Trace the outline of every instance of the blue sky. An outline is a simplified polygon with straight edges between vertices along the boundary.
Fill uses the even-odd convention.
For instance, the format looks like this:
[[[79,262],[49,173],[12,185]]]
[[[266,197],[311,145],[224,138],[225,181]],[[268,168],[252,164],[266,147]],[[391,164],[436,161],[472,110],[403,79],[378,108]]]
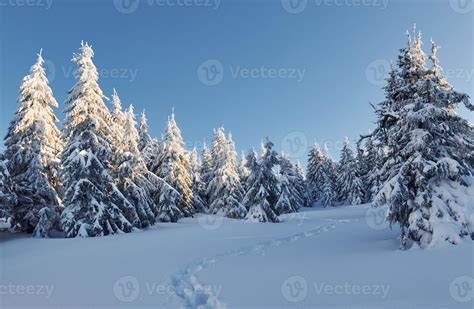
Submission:
[[[374,116],[369,102],[376,103],[383,98],[380,80],[389,62],[396,59],[397,52],[406,42],[404,32],[416,22],[424,37],[425,51],[429,52],[429,40],[432,36],[441,47],[439,57],[451,83],[459,90],[471,94],[474,77],[473,54],[473,0],[412,1],[374,0],[294,0],[292,7],[288,2],[264,0],[149,0],[140,2],[131,0],[71,1],[45,0],[0,0],[0,102],[1,112],[0,135],[4,136],[9,122],[17,106],[16,99],[20,81],[34,61],[38,50],[42,47],[54,94],[60,104],[65,100],[67,90],[74,84],[72,54],[78,50],[81,40],[89,41],[95,51],[95,62],[101,75],[99,82],[107,96],[116,88],[124,104],[133,103],[137,112],[146,109],[153,135],[160,137],[168,115],[174,106],[178,123],[188,144],[200,146],[203,139],[210,140],[213,128],[223,125],[227,130],[231,130],[239,151],[258,146],[262,137],[269,136],[278,148],[303,161],[306,157],[306,147],[316,142],[327,143],[337,159],[339,146],[345,135],[353,140],[373,127]],[[473,115],[461,110],[462,115],[474,121]],[[64,105],[56,111],[61,118]]]

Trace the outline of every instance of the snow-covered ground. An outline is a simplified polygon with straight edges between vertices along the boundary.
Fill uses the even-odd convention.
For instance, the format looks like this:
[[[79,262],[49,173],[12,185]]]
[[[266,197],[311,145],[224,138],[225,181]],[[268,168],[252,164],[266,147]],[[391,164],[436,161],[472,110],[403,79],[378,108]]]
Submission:
[[[300,213],[282,217],[284,222],[276,224],[254,224],[208,216],[182,220],[176,224],[161,224],[151,229],[134,233],[100,238],[72,239],[33,239],[22,235],[0,234],[0,308],[23,307],[39,308],[43,307],[156,308],[195,307],[206,304],[211,308],[219,307],[240,308],[313,307],[472,308],[474,304],[473,293],[473,243],[424,250],[415,248],[405,251],[398,250],[397,230],[390,230],[381,219],[384,212],[373,212],[368,205],[328,209],[306,209]]]

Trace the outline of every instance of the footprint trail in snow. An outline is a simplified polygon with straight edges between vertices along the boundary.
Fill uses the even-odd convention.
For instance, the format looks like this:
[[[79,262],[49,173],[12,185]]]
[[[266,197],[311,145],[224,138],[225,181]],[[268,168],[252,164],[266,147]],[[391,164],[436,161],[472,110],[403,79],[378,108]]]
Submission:
[[[252,254],[255,253],[264,255],[267,249],[279,246],[297,241],[302,238],[314,237],[319,234],[327,232],[335,228],[335,223],[324,227],[319,226],[306,232],[302,232],[288,236],[271,240],[261,242],[253,245],[230,251],[210,257],[200,258],[189,264],[183,269],[175,273],[171,276],[171,283],[177,296],[184,300],[186,308],[226,308],[226,306],[222,301],[218,299],[218,293],[214,287],[201,283],[197,277],[198,273],[225,258]]]

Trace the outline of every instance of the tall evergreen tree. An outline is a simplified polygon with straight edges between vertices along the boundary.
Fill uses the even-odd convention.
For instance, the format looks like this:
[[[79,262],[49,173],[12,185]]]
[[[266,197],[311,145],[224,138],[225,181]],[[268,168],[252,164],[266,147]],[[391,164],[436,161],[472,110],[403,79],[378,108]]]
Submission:
[[[100,236],[132,231],[132,225],[129,221],[136,222],[137,216],[135,209],[117,188],[108,172],[113,155],[111,147],[113,140],[112,122],[110,113],[103,101],[105,97],[97,82],[98,78],[98,72],[92,60],[94,53],[92,49],[88,44],[81,43],[80,53],[74,54],[73,61],[79,66],[75,74],[77,81],[68,93],[66,104],[63,137],[66,142],[61,158],[63,167],[61,174],[65,189],[64,198],[65,208],[61,217],[61,225],[67,237],[77,237]]]
[[[125,113],[122,109],[122,105],[121,100],[114,87],[112,97],[112,109],[111,114],[112,118],[113,132],[114,146],[119,148],[122,141],[126,124],[126,117]]]
[[[149,172],[138,149],[138,133],[136,127],[135,116],[131,105],[126,112],[122,112],[120,107],[114,107],[113,115],[121,114],[123,128],[120,130],[121,142],[117,146],[115,174],[116,183],[119,190],[123,193],[125,197],[135,208],[137,215],[136,221],[131,223],[138,228],[145,228],[155,223],[155,218],[157,214],[157,208],[152,197],[158,189],[156,187],[155,175]]]
[[[321,188],[320,203],[326,207],[331,206],[335,206],[337,199],[337,194],[335,186],[336,178],[336,165],[326,145],[324,145],[323,156],[323,161],[321,165]]]
[[[196,211],[193,205],[192,179],[189,173],[190,168],[189,155],[184,146],[184,141],[182,137],[181,132],[175,120],[174,111],[169,118],[166,126],[165,131],[159,146],[159,152],[157,156],[156,162],[152,164],[151,171],[164,180],[179,192],[181,196],[178,205],[178,207],[185,216],[192,216]]]
[[[256,164],[250,168],[251,173],[248,179],[248,190],[244,198],[244,204],[248,210],[246,218],[247,221],[256,222],[280,222],[275,210],[275,206],[278,201],[279,196],[278,185],[278,180],[273,170],[274,166],[278,163],[277,153],[273,150],[274,144],[267,139],[263,143],[262,148],[263,152],[259,162],[255,163],[248,157],[251,164]]]
[[[373,140],[371,134],[365,137],[365,144],[362,150],[359,141],[358,144],[358,155],[357,160],[359,173],[364,189],[364,202],[372,202],[373,198],[377,193],[379,189],[380,185],[380,180],[379,172],[381,168],[381,160],[378,154],[378,149],[376,145],[374,145]]]
[[[436,44],[432,43],[432,67],[428,68],[425,63],[426,56],[422,49],[421,34],[412,41],[409,37],[407,47],[401,50],[397,65],[389,79],[386,88],[386,100],[379,105],[377,127],[373,135],[384,148],[385,156],[380,178],[385,182],[372,204],[376,207],[388,204],[389,208],[387,220],[392,224],[398,223],[402,230],[402,248],[407,247],[407,240],[413,241],[424,247],[445,241],[455,244],[459,243],[462,237],[474,238],[473,225],[469,218],[470,206],[464,203],[462,197],[468,185],[466,178],[473,175],[474,131],[473,125],[458,115],[454,109],[462,102],[471,112],[474,108],[466,94],[457,92],[447,81],[438,63]]]
[[[201,164],[196,147],[194,147],[192,151],[189,153],[190,157],[189,159],[190,163],[190,173],[192,181],[193,199],[193,206],[196,211],[203,213],[207,212],[207,209],[205,201],[205,192],[206,190],[205,185],[201,178]]]
[[[240,179],[240,181],[243,187],[244,191],[248,190],[247,189],[246,186],[246,182],[248,177],[250,173],[250,171],[247,166],[247,160],[244,152],[242,150],[242,152],[239,159],[238,166],[238,172]]]
[[[297,184],[297,176],[295,168],[292,163],[285,154],[281,154],[279,160],[280,170],[279,177],[280,191],[279,198],[275,206],[276,213],[280,216],[280,214],[296,212],[299,208],[303,207],[304,201],[303,197],[298,189]]]
[[[210,204],[209,209],[210,213],[216,214],[232,218],[244,218],[246,214],[246,209],[241,202],[244,194],[237,168],[237,164],[235,146],[230,133],[226,139],[223,128],[220,128],[215,131],[212,147],[212,163],[213,161],[212,175],[207,189],[210,199]]]
[[[298,160],[295,165],[295,173],[296,177],[295,180],[295,185],[296,189],[303,200],[303,207],[307,207],[310,205],[308,192],[307,191],[307,186],[303,168]]]
[[[58,177],[58,170],[60,166],[59,156],[62,146],[58,130],[55,124],[57,119],[53,112],[52,107],[58,106],[48,82],[43,66],[44,61],[40,50],[36,63],[30,68],[30,74],[23,78],[18,99],[19,107],[14,118],[10,124],[5,139],[5,158],[13,187],[11,188],[18,199],[12,213],[14,221],[20,225],[22,231],[28,232],[40,237],[48,237],[49,231],[57,221],[57,217],[62,206],[58,192],[60,188],[60,183]],[[48,226],[40,226],[46,223],[43,219],[40,223],[40,211],[43,207],[49,209],[50,216]]]
[[[212,175],[212,167],[213,165],[211,152],[205,142],[204,142],[202,151],[201,164],[200,170],[201,180],[203,184],[203,189],[204,189],[200,194],[201,197],[207,206],[209,205],[209,196],[207,192],[207,188],[211,179]]]
[[[13,208],[17,203],[17,196],[13,193],[11,180],[7,165],[7,161],[4,158],[3,154],[0,154],[0,219],[4,220],[6,224],[9,223],[10,227],[14,224],[13,221]]]
[[[310,150],[308,155],[307,172],[306,180],[307,184],[308,200],[310,206],[320,201],[321,197],[321,192],[323,184],[323,177],[322,168],[324,160],[324,156],[320,149],[319,145],[314,145]]]
[[[139,139],[138,142],[138,148],[142,155],[145,163],[149,170],[152,168],[153,162],[154,164],[159,153],[159,143],[156,139],[152,138],[149,133],[149,129],[146,116],[144,111],[142,111],[138,128]]]
[[[359,168],[355,157],[350,146],[349,141],[346,137],[344,145],[341,151],[341,156],[338,167],[337,180],[337,187],[338,201],[344,204],[357,205],[363,202],[364,195],[363,184],[358,174]]]

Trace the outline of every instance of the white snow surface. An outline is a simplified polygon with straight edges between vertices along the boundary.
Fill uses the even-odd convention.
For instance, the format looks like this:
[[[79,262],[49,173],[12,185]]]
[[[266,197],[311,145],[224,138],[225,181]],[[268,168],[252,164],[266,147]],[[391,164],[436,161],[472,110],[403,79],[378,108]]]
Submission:
[[[106,308],[343,308],[351,307],[372,308],[472,308],[474,304],[473,289],[473,265],[474,243],[470,241],[438,248],[399,250],[398,229],[392,229],[375,219],[374,213],[385,215],[386,209],[372,210],[368,204],[327,209],[307,208],[298,213],[281,216],[282,223],[251,223],[214,216],[199,215],[195,218],[182,219],[177,223],[162,223],[147,230],[105,237],[68,239],[32,239],[23,234],[0,233],[0,308],[28,307],[33,308],[73,308],[83,307]]]

